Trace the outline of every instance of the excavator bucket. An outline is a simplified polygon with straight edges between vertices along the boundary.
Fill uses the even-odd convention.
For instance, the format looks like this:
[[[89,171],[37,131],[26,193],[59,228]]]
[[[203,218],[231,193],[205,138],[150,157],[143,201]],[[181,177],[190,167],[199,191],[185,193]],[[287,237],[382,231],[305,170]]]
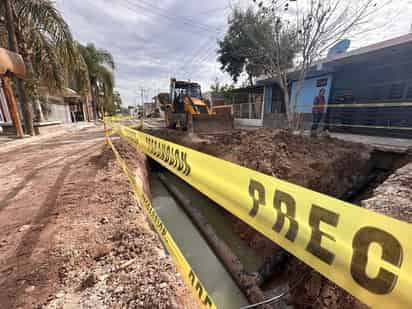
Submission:
[[[212,115],[202,114],[200,115],[193,115],[192,122],[192,131],[195,133],[221,133],[231,131],[234,127],[234,120],[232,115],[228,114],[222,114]]]

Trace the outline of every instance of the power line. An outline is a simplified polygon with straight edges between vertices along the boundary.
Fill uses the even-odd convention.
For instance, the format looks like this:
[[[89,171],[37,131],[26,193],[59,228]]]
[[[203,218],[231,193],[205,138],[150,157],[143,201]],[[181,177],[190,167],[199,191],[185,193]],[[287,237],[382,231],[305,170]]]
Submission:
[[[193,64],[193,66],[195,65],[200,66],[202,65],[208,60],[212,53],[216,52],[216,46],[213,46],[212,44],[212,46],[209,50],[204,56],[199,59],[198,59],[197,63]],[[217,36],[214,38],[217,40],[219,40],[223,34],[223,32],[222,32]],[[195,71],[195,73],[192,69],[190,72],[192,74],[198,73],[200,71]]]
[[[212,46],[204,50],[204,52],[197,55],[194,60],[190,63],[186,64],[185,68],[183,71],[184,74],[193,74],[196,66],[200,66],[201,65],[208,59],[212,52],[214,52],[214,47]]]
[[[188,62],[186,57],[181,66],[176,70],[179,71],[184,68],[183,73],[186,74],[194,74],[195,66],[200,66],[204,64],[215,50],[215,46],[213,45],[209,48],[207,48],[207,44],[211,43],[213,39],[218,39],[222,32],[216,28],[211,28],[209,25],[201,24],[194,20],[186,17],[173,15],[165,15],[167,11],[162,8],[156,7],[144,0],[142,0],[138,3],[131,2],[130,0],[122,0],[125,2],[120,4],[132,12],[151,18],[147,14],[164,17],[166,21],[173,22],[174,26],[178,21],[180,26],[189,26],[191,31],[201,31],[215,34],[217,36],[212,36],[206,39],[201,46],[197,48],[192,58]],[[224,10],[225,10],[231,7],[225,7]],[[218,7],[212,11],[218,10]],[[147,41],[139,37],[143,41]]]
[[[169,21],[173,22],[174,25],[177,21],[181,25],[188,26],[188,29],[206,32],[215,33],[219,30],[216,28],[211,28],[210,26],[201,24],[195,21],[189,20],[185,20],[185,18],[174,15],[168,15],[157,10],[150,6],[145,5],[141,3],[135,3],[128,0],[122,0],[132,7],[123,5],[130,10],[138,14],[148,17],[150,17],[137,10],[138,8],[148,13],[156,16],[160,16]],[[167,11],[162,10],[166,13]]]
[[[208,37],[210,38],[206,38],[203,42],[196,50],[190,60],[186,58],[182,63],[182,64],[177,70],[179,71],[189,66],[194,63],[194,62],[199,60],[202,56],[205,50],[208,50],[207,46],[211,43],[209,42],[216,38],[214,37]]]
[[[203,27],[212,31],[215,31],[219,29],[210,26],[210,25],[199,23],[199,21],[191,17],[186,16],[176,15],[176,17],[180,19],[184,19],[187,21]],[[151,8],[164,12],[169,13],[168,11],[161,7],[157,6],[153,6],[153,4],[145,0],[139,0],[139,2],[141,2],[147,6],[148,6]],[[196,13],[196,15],[202,15],[211,12],[218,11],[219,9],[220,8],[216,8],[208,11]],[[227,9],[230,7],[226,6],[222,9]]]
[[[207,14],[208,14],[220,11],[225,11],[232,8],[229,7],[231,6],[226,5],[228,6],[222,7],[211,9],[204,11],[199,12],[196,14],[202,14],[200,15]]]
[[[195,65],[199,66],[205,63],[205,61],[207,61],[211,55],[215,52],[215,47],[213,46],[211,46],[205,54],[192,65],[196,66]]]

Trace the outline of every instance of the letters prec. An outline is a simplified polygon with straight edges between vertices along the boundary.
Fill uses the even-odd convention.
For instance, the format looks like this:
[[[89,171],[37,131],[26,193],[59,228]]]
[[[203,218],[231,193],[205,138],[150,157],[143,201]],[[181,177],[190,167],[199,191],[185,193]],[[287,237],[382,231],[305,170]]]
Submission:
[[[399,241],[391,234],[386,231],[373,227],[364,227],[355,233],[352,244],[352,257],[350,267],[350,274],[355,282],[372,293],[379,295],[383,295],[391,293],[396,285],[398,279],[398,275],[381,266],[379,269],[378,275],[373,278],[369,277],[366,271],[368,264],[369,250],[372,243],[379,245],[382,251],[381,260],[391,264],[399,269],[401,268],[403,257],[403,250]],[[296,219],[296,202],[292,195],[277,189],[274,193],[273,206],[277,212],[275,222],[272,227],[273,231],[280,233],[284,227],[286,218],[289,222],[289,227],[284,237],[288,240],[293,243],[298,235],[299,229],[299,224],[306,224],[310,226],[311,230],[310,240],[305,250],[323,262],[332,267],[336,256],[340,252],[332,252],[324,247],[321,242],[326,239],[336,243],[336,238],[320,229],[321,223],[329,225],[334,228],[338,228],[340,221],[340,215],[330,210],[314,204],[310,205],[309,222],[298,222]],[[252,206],[249,214],[252,218],[256,218],[259,212],[260,206],[266,206],[266,191],[263,184],[255,180],[250,179],[248,191],[252,201]],[[286,206],[286,213],[282,212],[282,205]]]

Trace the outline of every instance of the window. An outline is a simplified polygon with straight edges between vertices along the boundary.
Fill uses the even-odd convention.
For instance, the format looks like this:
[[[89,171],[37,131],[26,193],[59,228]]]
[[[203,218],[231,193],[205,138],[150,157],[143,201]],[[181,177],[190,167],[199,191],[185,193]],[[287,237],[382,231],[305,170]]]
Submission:
[[[195,109],[201,114],[208,114],[208,110],[207,110],[206,106],[198,105],[194,107],[196,108]]]
[[[398,83],[396,84],[392,84],[390,88],[389,95],[389,99],[401,99],[403,98],[403,94],[405,89],[405,84],[403,83]]]

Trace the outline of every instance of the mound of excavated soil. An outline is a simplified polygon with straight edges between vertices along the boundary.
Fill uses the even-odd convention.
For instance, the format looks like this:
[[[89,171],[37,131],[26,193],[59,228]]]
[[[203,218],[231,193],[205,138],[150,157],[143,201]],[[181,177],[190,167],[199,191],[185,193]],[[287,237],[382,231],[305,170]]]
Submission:
[[[304,136],[293,135],[285,131],[265,129],[260,129],[253,131],[239,131],[227,136],[216,136],[211,139],[212,145],[218,148],[221,153],[220,157],[266,174],[270,175],[334,196],[340,196],[350,189],[356,179],[367,173],[371,150],[359,144],[353,144],[330,138],[312,138]]]
[[[362,201],[362,206],[368,209],[385,214],[399,220],[405,221],[412,224],[412,163],[410,163],[397,170],[391,175],[380,185],[374,190],[371,198]]]
[[[200,137],[193,138],[182,132],[169,130],[152,130],[147,132],[154,135],[221,158],[269,175],[327,194],[337,197],[341,196],[353,187],[356,182],[368,175],[370,155],[372,150],[364,145],[345,142],[340,140],[324,137],[313,138],[306,136],[294,135],[283,130],[264,129],[256,130],[240,130],[225,134],[217,135],[204,135]],[[272,242],[239,220],[234,219],[235,228],[245,241],[261,255],[265,257],[272,255],[277,246]]]
[[[346,142],[326,137],[311,138],[306,136],[294,135],[282,130],[266,129],[256,130],[239,130],[220,135],[204,135],[199,138],[190,138],[185,133],[168,130],[152,130],[147,132],[157,136],[221,158],[272,176],[327,194],[338,197],[348,191],[358,179],[368,174],[371,149],[363,145]]]

